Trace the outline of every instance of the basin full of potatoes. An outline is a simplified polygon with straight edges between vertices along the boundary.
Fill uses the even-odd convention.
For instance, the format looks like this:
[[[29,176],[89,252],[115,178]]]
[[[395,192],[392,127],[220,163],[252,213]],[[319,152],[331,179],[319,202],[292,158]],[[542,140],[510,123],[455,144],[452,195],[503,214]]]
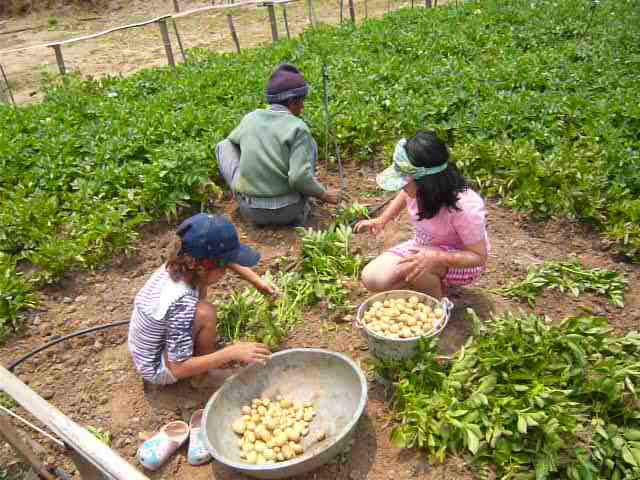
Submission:
[[[379,358],[398,359],[409,357],[416,352],[420,338],[438,335],[445,327],[448,322],[453,305],[447,298],[439,300],[423,293],[406,290],[393,290],[374,295],[361,304],[356,315],[356,325],[362,329],[368,341],[369,348],[373,355]]]
[[[365,375],[354,361],[342,354],[320,349],[290,349],[273,354],[265,364],[254,364],[244,368],[230,378],[214,393],[205,406],[203,420],[205,445],[216,461],[241,473],[258,478],[278,479],[303,474],[317,468],[326,463],[346,448],[365,409],[367,398],[367,383]]]

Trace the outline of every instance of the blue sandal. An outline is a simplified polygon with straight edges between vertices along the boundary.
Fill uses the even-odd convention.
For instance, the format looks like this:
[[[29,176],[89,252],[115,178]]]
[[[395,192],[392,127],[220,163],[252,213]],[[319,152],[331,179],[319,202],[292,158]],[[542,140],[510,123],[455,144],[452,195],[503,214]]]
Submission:
[[[190,422],[190,433],[188,453],[188,461],[191,465],[196,466],[202,465],[208,463],[212,457],[205,445],[204,438],[204,433],[202,426],[203,409],[193,412]]]

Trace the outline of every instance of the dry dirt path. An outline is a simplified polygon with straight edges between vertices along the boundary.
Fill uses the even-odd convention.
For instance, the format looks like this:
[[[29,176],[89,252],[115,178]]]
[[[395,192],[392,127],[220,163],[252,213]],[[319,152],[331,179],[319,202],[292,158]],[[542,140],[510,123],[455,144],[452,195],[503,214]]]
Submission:
[[[194,390],[188,385],[181,384],[161,389],[145,390],[129,359],[126,346],[127,327],[120,327],[92,337],[77,339],[40,354],[20,366],[16,373],[34,389],[80,424],[103,428],[112,434],[114,448],[134,465],[139,441],[167,421],[181,418],[187,420],[194,410],[202,407],[212,392]],[[589,295],[574,299],[556,293],[546,294],[538,301],[537,311],[557,320],[578,312],[578,306],[588,306],[597,312],[606,312],[615,326],[622,330],[640,324],[640,267],[615,262],[601,249],[599,238],[582,227],[566,221],[530,222],[526,217],[489,202],[489,226],[492,248],[488,271],[475,286],[451,291],[456,306],[452,320],[442,336],[441,346],[444,352],[454,352],[470,334],[470,326],[464,319],[465,307],[473,307],[481,316],[507,309],[527,308],[523,305],[505,301],[486,292],[487,288],[501,286],[522,275],[523,266],[533,261],[566,259],[576,255],[587,267],[603,267],[628,272],[632,281],[624,310],[609,306],[603,298]],[[171,225],[157,223],[147,226],[133,256],[120,258],[96,272],[71,275],[59,285],[43,293],[43,308],[32,315],[24,336],[0,348],[0,360],[5,365],[54,336],[91,326],[128,319],[133,296],[160,262],[172,236]],[[390,445],[390,413],[385,404],[383,387],[370,380],[369,401],[352,449],[337,461],[303,477],[322,480],[347,480],[464,479],[470,477],[462,461],[450,460],[440,466],[430,466],[418,452],[400,450]],[[351,325],[333,322],[328,311],[319,305],[309,313],[287,342],[286,347],[320,347],[342,352],[352,357],[367,369],[367,351],[363,348],[364,340]],[[245,241],[264,252],[261,268],[273,268],[278,257],[296,255],[298,248],[297,234],[284,230],[253,229],[237,223]],[[161,471],[148,475],[154,479],[238,479],[242,477],[215,464],[197,468],[189,466],[183,449]],[[363,254],[373,254],[410,236],[408,218],[402,218],[382,237],[373,239],[367,235],[357,235],[357,243]],[[362,193],[375,191],[371,169],[365,167],[349,172],[349,184],[358,186],[353,196],[362,203],[376,203],[380,200]],[[210,293],[212,298],[245,287],[229,274],[216,290]],[[330,218],[329,211],[321,209],[313,221],[315,226],[326,225]],[[351,299],[355,305],[367,295],[354,281]],[[50,450],[49,459],[72,470],[66,458]],[[14,453],[0,446],[0,466],[11,461]],[[234,208],[228,201],[210,208],[232,215]],[[338,184],[336,177],[324,176],[325,182]]]
[[[3,19],[0,23],[0,51],[88,35],[115,27],[151,19],[161,15],[173,13],[173,0],[132,1],[114,0],[107,7],[94,10],[68,6],[52,10],[37,12],[22,17]],[[86,76],[127,75],[144,68],[167,65],[167,61],[158,26],[152,25],[118,32],[63,47],[63,53],[67,69]],[[0,54],[0,62],[6,71],[16,102],[20,104],[36,101],[42,98],[41,86],[43,74],[58,74],[54,51],[49,47],[17,52]],[[233,51],[234,47],[229,32],[225,10],[203,13],[179,19],[178,30],[185,48],[201,47],[217,51]],[[232,11],[241,49],[271,42],[271,32],[266,8],[244,7]],[[309,26],[306,0],[287,5],[287,16],[291,35],[298,35]],[[319,22],[339,24],[339,0],[314,0],[314,6]],[[368,17],[380,17],[389,10],[411,3],[401,0],[367,0]],[[209,4],[202,0],[179,0],[181,12]],[[364,0],[356,0],[356,21],[361,22],[365,14]],[[174,31],[170,29],[174,55],[181,62],[178,43]],[[278,9],[279,34],[285,37],[285,29],[281,10]],[[348,17],[347,0],[343,16]]]

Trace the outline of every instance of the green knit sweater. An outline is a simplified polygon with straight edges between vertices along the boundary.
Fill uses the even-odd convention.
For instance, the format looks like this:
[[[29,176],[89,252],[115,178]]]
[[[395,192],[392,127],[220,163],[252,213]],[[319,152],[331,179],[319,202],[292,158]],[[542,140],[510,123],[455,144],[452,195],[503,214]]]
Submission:
[[[231,142],[239,145],[241,153],[238,179],[235,186],[236,191],[247,196],[260,197],[275,197],[297,192],[309,196],[320,196],[327,190],[315,178],[312,163],[314,144],[309,128],[303,120],[288,112],[265,110],[256,110],[246,115],[228,137]]]

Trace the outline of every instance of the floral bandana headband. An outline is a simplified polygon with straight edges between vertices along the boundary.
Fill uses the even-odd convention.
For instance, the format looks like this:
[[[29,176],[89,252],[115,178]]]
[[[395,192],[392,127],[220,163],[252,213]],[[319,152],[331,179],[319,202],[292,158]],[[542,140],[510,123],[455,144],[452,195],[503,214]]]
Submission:
[[[376,180],[379,186],[385,190],[392,191],[397,191],[402,189],[412,180],[418,180],[426,176],[436,174],[443,171],[448,167],[448,161],[442,164],[434,167],[418,167],[412,164],[409,158],[406,148],[406,139],[402,138],[396,145],[393,157],[393,165],[389,167],[376,176]]]

